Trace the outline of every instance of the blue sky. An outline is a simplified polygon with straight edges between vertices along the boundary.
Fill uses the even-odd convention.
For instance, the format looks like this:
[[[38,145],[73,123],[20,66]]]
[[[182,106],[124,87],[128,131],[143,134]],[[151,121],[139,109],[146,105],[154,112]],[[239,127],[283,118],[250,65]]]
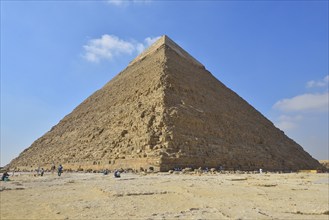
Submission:
[[[49,130],[86,98],[123,70],[132,59],[159,36],[166,34],[198,60],[218,79],[241,96],[299,144],[316,159],[328,159],[328,1],[141,1],[1,1],[1,165],[5,165],[33,142]]]

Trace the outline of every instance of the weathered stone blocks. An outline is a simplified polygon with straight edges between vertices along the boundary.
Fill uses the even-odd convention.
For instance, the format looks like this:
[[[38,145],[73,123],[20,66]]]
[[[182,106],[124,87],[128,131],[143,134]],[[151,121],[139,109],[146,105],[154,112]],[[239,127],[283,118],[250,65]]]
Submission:
[[[166,171],[179,167],[187,167],[195,169],[200,167],[248,170],[252,170],[261,168],[271,170],[315,169],[322,166],[306,152],[299,145],[289,138],[260,113],[235,93],[219,81],[196,60],[166,36],[162,36],[156,43],[130,63],[128,67],[120,73],[104,86],[85,100],[48,132],[36,141],[9,164],[10,167],[32,168],[40,166],[49,167],[53,164],[62,164],[65,168],[74,170],[107,169],[115,169],[122,168],[138,170],[143,170]]]

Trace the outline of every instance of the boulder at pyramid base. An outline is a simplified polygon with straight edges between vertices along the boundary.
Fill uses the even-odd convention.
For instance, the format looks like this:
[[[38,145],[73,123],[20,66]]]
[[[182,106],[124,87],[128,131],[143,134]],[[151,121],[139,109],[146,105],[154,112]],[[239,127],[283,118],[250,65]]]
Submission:
[[[36,141],[9,164],[9,166],[28,170],[40,167],[50,168],[52,164],[62,164],[66,169],[79,170],[85,170],[116,169],[120,168],[136,170],[154,168],[154,170],[165,171],[178,167],[221,167],[229,169],[252,170],[262,168],[268,170],[283,170],[316,169],[322,166],[299,145],[289,138],[260,113],[235,93],[219,81],[196,60],[165,35],[129,64],[127,68],[120,73],[101,89],[95,92],[48,132]]]

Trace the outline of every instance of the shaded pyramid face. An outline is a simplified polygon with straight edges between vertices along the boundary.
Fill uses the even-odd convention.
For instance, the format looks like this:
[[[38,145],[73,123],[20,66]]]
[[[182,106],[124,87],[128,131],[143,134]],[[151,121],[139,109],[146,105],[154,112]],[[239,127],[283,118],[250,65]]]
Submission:
[[[164,171],[178,167],[221,167],[228,169],[252,170],[261,168],[271,170],[283,170],[314,169],[320,167],[319,162],[314,159],[297,144],[278,129],[266,118],[230,89],[220,82],[196,60],[165,35],[129,64],[127,68],[120,73],[101,89],[95,92],[48,132],[36,141],[8,165],[22,169],[34,168],[38,166],[49,167],[53,164],[63,164],[66,169],[106,169],[129,168],[138,170],[152,167],[156,170]]]

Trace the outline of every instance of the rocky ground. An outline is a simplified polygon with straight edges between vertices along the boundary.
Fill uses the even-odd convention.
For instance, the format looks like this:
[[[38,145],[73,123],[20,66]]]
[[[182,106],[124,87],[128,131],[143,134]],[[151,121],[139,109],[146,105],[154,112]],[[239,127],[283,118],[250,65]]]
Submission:
[[[329,195],[328,174],[308,174],[304,173],[278,174],[183,174],[158,173],[145,175],[125,173],[119,178],[115,179],[112,174],[107,175],[99,174],[73,173],[64,173],[60,178],[54,174],[46,173],[44,177],[34,175],[30,173],[21,173],[11,177],[11,182],[1,182],[0,194],[1,198],[1,212],[0,219],[128,219],[329,219]]]

